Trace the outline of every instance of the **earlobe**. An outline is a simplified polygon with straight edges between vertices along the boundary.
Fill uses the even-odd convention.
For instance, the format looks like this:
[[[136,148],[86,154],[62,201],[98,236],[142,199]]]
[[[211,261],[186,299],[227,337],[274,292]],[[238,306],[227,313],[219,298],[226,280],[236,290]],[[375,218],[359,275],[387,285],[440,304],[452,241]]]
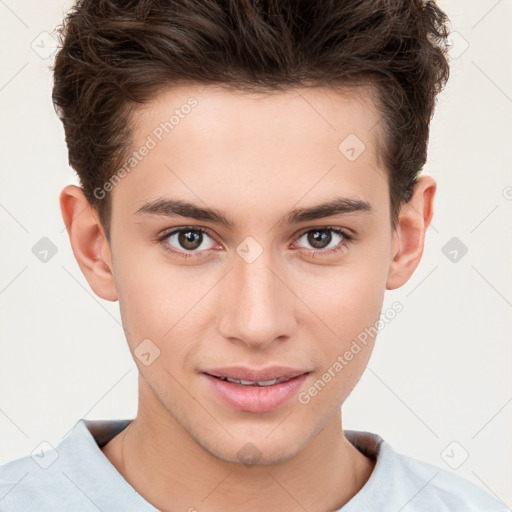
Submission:
[[[91,207],[84,194],[82,188],[72,185],[67,185],[60,194],[60,208],[75,258],[81,270],[93,291],[101,298],[111,301],[116,301],[118,297],[113,276],[111,251],[96,211]]]
[[[417,182],[411,199],[401,207],[397,229],[393,236],[391,260],[386,285],[387,290],[396,289],[405,284],[410,278],[419,264],[423,253],[425,236],[433,215],[433,204],[436,188],[436,181],[430,176],[421,176]]]

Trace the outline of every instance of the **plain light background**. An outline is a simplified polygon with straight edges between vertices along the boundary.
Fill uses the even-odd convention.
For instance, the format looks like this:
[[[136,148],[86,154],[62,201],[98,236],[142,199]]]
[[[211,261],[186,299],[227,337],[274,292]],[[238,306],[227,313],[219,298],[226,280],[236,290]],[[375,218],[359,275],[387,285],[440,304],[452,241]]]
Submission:
[[[438,183],[434,219],[428,231],[423,259],[409,282],[399,290],[387,291],[383,312],[395,301],[403,303],[403,311],[381,330],[369,367],[344,407],[344,428],[377,432],[398,451],[452,470],[487,490],[512,508],[511,468],[512,394],[511,378],[512,290],[511,256],[512,252],[512,74],[511,1],[444,0],[438,3],[452,20],[451,79],[439,99],[431,130],[429,159],[423,173],[432,175]],[[71,3],[60,0],[0,0],[0,142],[1,146],[0,183],[1,264],[0,277],[0,464],[31,453],[44,440],[56,446],[79,419],[134,418],[137,405],[137,372],[121,328],[118,306],[94,296],[74,259],[58,206],[59,191],[68,183],[79,184],[68,163],[63,130],[51,103],[52,33]],[[58,252],[44,264],[31,250],[42,237],[49,238]]]

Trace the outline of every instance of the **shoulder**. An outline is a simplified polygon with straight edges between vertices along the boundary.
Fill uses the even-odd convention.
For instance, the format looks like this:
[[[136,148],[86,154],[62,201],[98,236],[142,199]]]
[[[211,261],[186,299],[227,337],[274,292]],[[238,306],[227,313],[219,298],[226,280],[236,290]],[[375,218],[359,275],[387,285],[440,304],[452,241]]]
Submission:
[[[125,421],[96,422],[80,420],[66,437],[55,446],[35,451],[30,455],[8,462],[0,467],[0,512],[37,512],[46,510],[59,511],[79,510],[85,512],[103,510],[117,511],[140,510],[154,510],[128,484],[103,455],[97,443],[101,444],[125,425]]]
[[[347,512],[352,510],[352,501],[355,507],[367,502],[373,505],[367,510],[394,510],[403,506],[409,512],[423,512],[435,510],[441,512],[510,512],[508,508],[496,498],[468,480],[448,470],[397,452],[378,435],[366,432],[347,431],[346,434],[351,443],[368,456],[373,456],[376,460],[375,468],[370,478],[362,489],[347,505]],[[377,508],[372,506],[378,502]]]
[[[19,511],[60,509],[54,508],[57,495],[61,495],[66,486],[64,479],[64,473],[56,471],[55,465],[46,468],[38,463],[32,456],[27,456],[12,461],[0,466],[0,511],[15,512]],[[45,457],[54,457],[48,452],[42,456],[43,461]]]
[[[397,476],[401,476],[408,484],[411,492],[416,490],[416,494],[409,499],[416,501],[417,510],[427,510],[436,502],[438,512],[450,511],[465,512],[504,512],[510,510],[496,498],[477,485],[451,471],[402,454],[395,453],[394,457]]]

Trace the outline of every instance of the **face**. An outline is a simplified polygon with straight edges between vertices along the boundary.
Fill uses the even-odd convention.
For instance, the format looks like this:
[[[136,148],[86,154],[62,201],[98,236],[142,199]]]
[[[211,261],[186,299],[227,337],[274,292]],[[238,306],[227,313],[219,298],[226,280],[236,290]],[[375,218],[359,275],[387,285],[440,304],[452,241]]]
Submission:
[[[378,155],[378,113],[364,89],[344,94],[325,89],[300,89],[270,94],[249,94],[198,85],[164,92],[135,114],[133,149],[143,155],[112,189],[111,262],[124,328],[141,375],[140,408],[179,424],[205,450],[221,459],[238,463],[248,442],[257,450],[260,463],[271,463],[293,457],[330,424],[339,423],[339,410],[366,366],[374,341],[370,337],[348,361],[345,355],[360,334],[379,320],[395,236],[390,225],[389,188]],[[251,385],[222,381],[219,376],[259,382]]]

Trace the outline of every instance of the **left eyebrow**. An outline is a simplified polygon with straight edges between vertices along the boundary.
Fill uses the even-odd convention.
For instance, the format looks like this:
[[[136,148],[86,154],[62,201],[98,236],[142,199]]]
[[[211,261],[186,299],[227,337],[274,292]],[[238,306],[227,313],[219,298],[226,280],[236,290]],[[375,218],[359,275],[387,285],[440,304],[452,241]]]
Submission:
[[[340,197],[325,203],[310,207],[305,208],[295,209],[288,213],[280,222],[287,222],[291,224],[320,219],[331,216],[357,212],[374,213],[370,203],[364,200]]]
[[[202,207],[187,201],[176,199],[158,199],[146,203],[139,208],[134,215],[152,215],[168,217],[184,217],[202,221],[207,221],[225,226],[232,229],[236,223],[220,210]],[[372,207],[368,201],[353,198],[339,197],[330,201],[309,207],[294,209],[289,212],[282,217],[278,224],[288,223],[293,224],[320,219],[332,216],[358,212],[369,213],[373,213]]]

